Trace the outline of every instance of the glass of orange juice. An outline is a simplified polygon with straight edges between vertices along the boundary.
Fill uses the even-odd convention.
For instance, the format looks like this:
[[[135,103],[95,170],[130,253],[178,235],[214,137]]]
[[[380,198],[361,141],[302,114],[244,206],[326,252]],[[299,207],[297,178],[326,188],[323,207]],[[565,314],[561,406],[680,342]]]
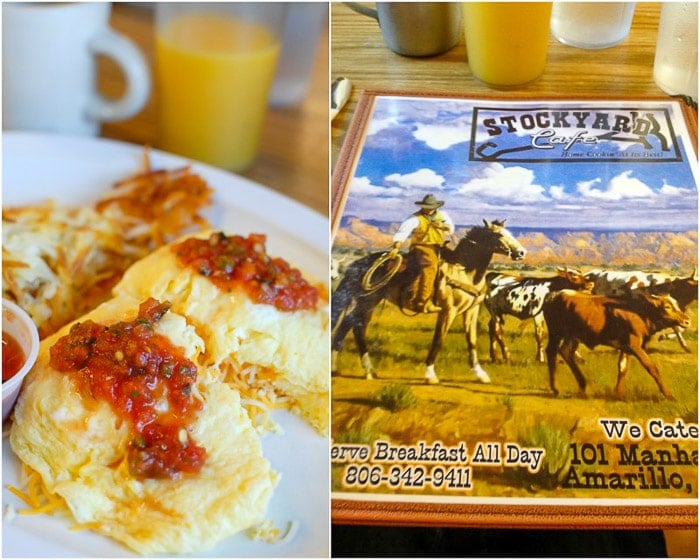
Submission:
[[[261,133],[267,109],[269,91],[275,75],[286,9],[283,3],[266,2],[246,3],[231,2],[199,3],[157,2],[156,7],[155,76],[160,148],[178,154],[236,172],[244,171],[252,164],[258,152]]]
[[[552,2],[490,2],[462,2],[463,18],[468,61],[473,75],[482,82],[497,88],[505,88],[517,86],[532,81],[541,75],[545,68],[548,47]]]

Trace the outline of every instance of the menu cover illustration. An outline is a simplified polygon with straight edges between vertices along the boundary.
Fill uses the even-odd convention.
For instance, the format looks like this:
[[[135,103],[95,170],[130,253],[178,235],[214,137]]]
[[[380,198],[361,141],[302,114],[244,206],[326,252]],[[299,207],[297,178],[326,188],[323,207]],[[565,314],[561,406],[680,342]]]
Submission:
[[[334,174],[332,265],[332,513],[334,522],[456,525],[655,527],[697,527],[698,471],[698,237],[697,116],[681,101],[670,99],[472,99],[363,91]]]

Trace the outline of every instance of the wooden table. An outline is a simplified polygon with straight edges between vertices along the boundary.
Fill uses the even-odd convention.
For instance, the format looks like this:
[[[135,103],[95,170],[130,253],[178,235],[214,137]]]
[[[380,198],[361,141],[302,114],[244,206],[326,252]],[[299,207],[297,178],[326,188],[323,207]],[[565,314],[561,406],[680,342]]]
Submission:
[[[551,95],[664,96],[664,92],[655,85],[652,76],[660,3],[637,3],[630,34],[622,44],[603,50],[586,50],[565,46],[550,36],[547,66],[543,75],[535,81],[515,89],[501,91],[490,88],[477,80],[470,71],[463,37],[457,46],[442,55],[426,58],[411,58],[395,54],[384,45],[377,21],[356,13],[342,3],[333,3],[331,7],[331,24],[332,78],[343,76],[351,81],[353,88],[348,104],[334,120],[332,126],[332,162],[334,166],[361,90],[388,90],[426,93],[482,96],[539,97]]]
[[[490,88],[477,80],[470,72],[463,38],[457,46],[442,55],[426,58],[411,58],[395,54],[384,45],[378,23],[371,18],[360,15],[341,3],[331,3],[331,45],[332,59],[331,78],[346,77],[352,82],[353,90],[346,106],[333,121],[331,128],[331,155],[334,168],[361,90],[404,91],[431,94],[446,94],[521,98],[570,95],[595,96],[621,96],[657,97],[666,95],[654,82],[652,76],[660,3],[637,3],[630,34],[622,44],[603,50],[584,50],[567,46],[550,37],[547,66],[543,75],[535,81],[515,89],[501,91]],[[670,556],[697,556],[697,531],[667,531],[666,535]]]
[[[328,62],[328,31],[325,27],[320,36],[311,80],[306,98],[295,107],[270,109],[266,121],[261,144],[261,151],[253,167],[242,175],[292,198],[323,214],[328,216]],[[142,4],[114,3],[111,25],[132,40],[143,51],[152,69],[154,62],[154,52],[153,9]],[[158,99],[155,91],[143,110],[129,120],[103,125],[102,137],[157,147],[157,132],[156,109]],[[111,61],[102,58],[100,62],[99,83],[100,91],[107,96],[118,96],[125,86],[120,71]]]

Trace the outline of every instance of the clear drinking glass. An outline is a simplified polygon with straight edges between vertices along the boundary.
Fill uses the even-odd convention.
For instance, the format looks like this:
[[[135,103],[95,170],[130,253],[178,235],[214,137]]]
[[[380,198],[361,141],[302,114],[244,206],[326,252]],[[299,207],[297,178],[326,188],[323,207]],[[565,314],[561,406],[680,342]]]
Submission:
[[[280,49],[286,7],[284,3],[160,3],[156,5],[156,84],[158,100],[159,148],[236,172],[244,171],[252,164],[258,152],[261,133],[267,109],[269,92],[275,75]]]
[[[553,35],[561,42],[571,46],[588,49],[601,49],[613,46],[623,41],[629,34],[635,9],[635,2],[592,2],[554,2],[552,10],[551,30]]]
[[[272,86],[269,103],[275,107],[282,107],[294,105],[302,100],[307,92],[311,77],[316,54],[318,48],[327,48],[327,45],[319,46],[319,41],[323,31],[328,28],[328,4],[324,2],[293,2],[288,5],[281,52],[276,76]]]
[[[668,94],[675,95],[686,95],[692,98],[697,102],[698,98],[698,4],[696,0],[692,2],[662,2],[657,41],[653,75],[657,85]]]
[[[543,73],[546,64],[552,2],[462,2],[463,16],[469,66],[474,76],[483,82],[494,87],[512,87],[532,81]]]

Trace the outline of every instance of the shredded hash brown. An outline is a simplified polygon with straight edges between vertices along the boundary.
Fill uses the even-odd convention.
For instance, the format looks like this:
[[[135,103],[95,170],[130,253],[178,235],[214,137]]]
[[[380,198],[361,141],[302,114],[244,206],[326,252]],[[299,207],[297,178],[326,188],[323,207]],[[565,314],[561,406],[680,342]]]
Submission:
[[[205,181],[187,166],[170,170],[155,170],[151,168],[150,155],[145,150],[142,170],[116,183],[94,206],[64,207],[51,200],[39,204],[6,208],[2,212],[2,256],[3,296],[15,302],[28,312],[37,324],[42,339],[110,297],[110,291],[129,266],[155,249],[172,241],[184,233],[210,225],[200,213],[211,201],[212,191]]]

